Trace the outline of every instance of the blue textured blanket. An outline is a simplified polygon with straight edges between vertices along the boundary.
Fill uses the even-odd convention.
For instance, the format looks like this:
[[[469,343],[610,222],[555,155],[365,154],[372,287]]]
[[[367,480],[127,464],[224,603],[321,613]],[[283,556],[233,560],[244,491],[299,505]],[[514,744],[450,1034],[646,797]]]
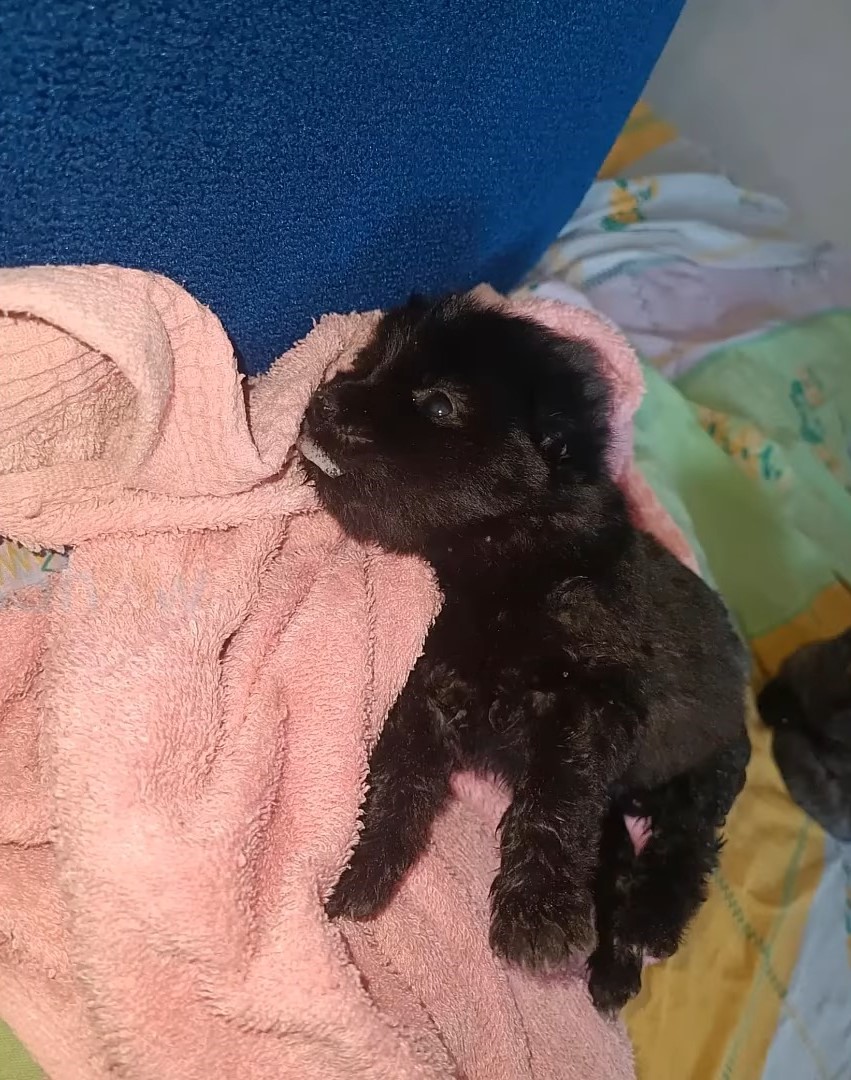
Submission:
[[[411,4],[373,0],[292,3],[286,0],[5,0],[0,7],[0,175],[2,179],[0,263],[111,262],[163,271],[181,282],[222,316],[249,372],[260,369],[308,328],[314,314],[395,303],[413,289],[434,292],[487,280],[507,288],[530,266],[576,206],[636,98],[679,12],[682,0],[433,0]]]

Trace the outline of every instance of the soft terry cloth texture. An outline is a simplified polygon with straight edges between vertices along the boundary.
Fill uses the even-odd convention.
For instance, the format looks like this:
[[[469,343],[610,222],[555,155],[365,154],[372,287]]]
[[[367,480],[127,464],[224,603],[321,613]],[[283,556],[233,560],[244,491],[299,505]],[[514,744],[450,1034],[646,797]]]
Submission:
[[[648,77],[682,6],[682,0],[576,0],[547,4],[499,0],[457,0],[415,5],[384,0],[170,0],[141,4],[126,0],[4,0],[0,7],[0,174],[4,177],[0,264],[113,262],[168,273],[218,312],[252,372],[263,369],[308,328],[315,313],[381,307],[403,300],[411,289],[432,293],[471,286],[483,279],[508,288],[528,270],[578,203]]]
[[[618,1080],[632,1076],[631,1054],[622,1028],[603,1022],[590,1006],[582,976],[537,978],[500,966],[487,945],[487,892],[498,859],[494,831],[506,796],[481,780],[464,776],[429,848],[384,916],[366,925],[329,925],[321,908],[355,841],[368,751],[419,650],[439,599],[424,565],[355,546],[315,504],[291,451],[303,408],[324,372],[346,362],[375,324],[375,315],[330,316],[243,395],[228,342],[216,318],[177,286],[154,275],[105,267],[0,271],[0,533],[34,545],[75,545],[66,568],[43,585],[7,590],[0,610],[0,1010],[54,1080],[97,1080],[114,1075],[141,1080],[418,1078]],[[621,338],[589,312],[534,300],[522,307],[555,327],[596,341],[616,390],[614,465],[642,512],[675,546],[683,541],[631,468],[628,430],[642,388],[634,357]]]

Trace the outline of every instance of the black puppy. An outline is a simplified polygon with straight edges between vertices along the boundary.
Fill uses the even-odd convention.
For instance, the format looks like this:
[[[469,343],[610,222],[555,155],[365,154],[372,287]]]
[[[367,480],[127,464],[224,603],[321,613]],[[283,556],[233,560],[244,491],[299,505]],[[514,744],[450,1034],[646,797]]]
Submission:
[[[501,868],[492,886],[491,946],[508,959],[535,966],[556,964],[597,940],[590,962],[592,996],[600,1009],[616,1009],[639,989],[642,951],[661,957],[675,951],[687,923],[703,900],[708,876],[717,863],[719,829],[742,783],[749,750],[744,724],[745,658],[722,603],[705,584],[629,520],[623,496],[607,472],[609,395],[591,346],[559,338],[537,324],[455,297],[431,306],[419,301],[386,315],[353,369],[320,388],[308,408],[301,446],[321,501],[351,536],[396,552],[419,554],[434,567],[446,600],[373,753],[360,842],[328,905],[329,914],[365,918],[379,910],[428,841],[431,823],[447,798],[452,771],[469,767],[502,776],[514,792],[500,828]],[[652,818],[652,838],[639,858],[634,855],[623,814]]]
[[[833,639],[811,643],[801,648],[786,659],[777,675],[766,684],[758,699],[759,710],[765,723],[773,729],[773,755],[792,798],[830,834],[843,841],[851,841],[851,628]]]

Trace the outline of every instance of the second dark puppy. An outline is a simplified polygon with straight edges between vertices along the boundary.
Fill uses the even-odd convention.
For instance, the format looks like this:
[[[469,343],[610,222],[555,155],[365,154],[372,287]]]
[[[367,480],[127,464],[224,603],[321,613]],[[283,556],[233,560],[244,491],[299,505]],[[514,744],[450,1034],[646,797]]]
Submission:
[[[432,822],[448,795],[451,772],[467,767],[498,774],[514,793],[500,828],[501,866],[492,887],[491,944],[500,955],[532,966],[560,964],[570,952],[590,949],[591,991],[598,1008],[615,1010],[639,989],[642,953],[669,956],[704,897],[708,876],[717,863],[719,829],[742,783],[749,751],[744,724],[745,656],[718,596],[651,537],[632,527],[622,494],[607,473],[609,394],[591,346],[557,337],[538,325],[476,304],[468,298],[452,298],[433,306],[417,302],[386,315],[353,369],[321,388],[308,409],[302,446],[321,500],[352,536],[390,550],[421,555],[434,567],[446,601],[372,755],[362,835],[328,905],[329,914],[365,918],[379,910],[427,842]],[[636,858],[623,820],[626,812],[652,819],[652,837]]]
[[[773,729],[773,755],[792,798],[830,834],[843,842],[851,842],[851,632],[850,628],[832,639],[809,643],[788,657],[775,677],[766,684],[759,696],[758,707],[764,722]]]

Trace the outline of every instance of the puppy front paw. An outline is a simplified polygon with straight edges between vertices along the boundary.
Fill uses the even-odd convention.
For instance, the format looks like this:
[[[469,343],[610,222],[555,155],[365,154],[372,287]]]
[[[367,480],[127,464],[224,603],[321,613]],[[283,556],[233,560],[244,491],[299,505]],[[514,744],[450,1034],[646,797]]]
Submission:
[[[573,953],[588,951],[594,940],[593,907],[590,895],[569,895],[555,890],[533,894],[516,889],[508,891],[501,889],[498,878],[494,886],[489,940],[494,953],[509,961],[531,969],[545,970],[562,966]]]
[[[357,921],[364,920],[376,915],[387,906],[398,878],[388,873],[388,864],[374,850],[367,854],[357,848],[325,905],[325,909],[329,918],[347,917]]]

